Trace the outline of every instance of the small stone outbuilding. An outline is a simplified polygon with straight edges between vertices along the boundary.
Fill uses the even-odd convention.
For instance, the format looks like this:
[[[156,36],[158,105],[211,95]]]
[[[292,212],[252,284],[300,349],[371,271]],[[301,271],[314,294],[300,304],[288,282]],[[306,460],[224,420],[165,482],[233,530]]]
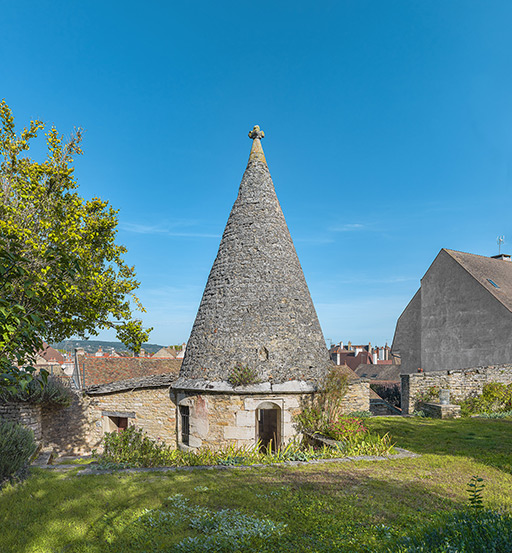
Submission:
[[[186,350],[179,378],[171,385],[177,407],[177,434],[178,446],[185,449],[205,446],[217,448],[230,444],[251,447],[258,443],[275,448],[291,440],[297,434],[292,418],[317,389],[319,383],[332,365],[312,300],[282,211],[278,200],[261,145],[264,134],[257,126],[248,135],[253,141],[249,159],[238,193],[221,240],[217,256],[212,267]],[[346,396],[352,410],[368,410],[368,383],[356,379]],[[253,377],[242,385],[237,376],[245,372]]]

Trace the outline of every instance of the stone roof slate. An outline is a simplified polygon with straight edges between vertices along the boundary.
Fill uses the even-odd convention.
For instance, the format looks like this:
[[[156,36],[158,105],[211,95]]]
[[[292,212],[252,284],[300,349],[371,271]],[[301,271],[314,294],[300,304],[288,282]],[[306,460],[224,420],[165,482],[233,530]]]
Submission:
[[[158,375],[153,375],[140,378],[134,378],[100,385],[90,386],[84,389],[84,392],[88,395],[102,395],[130,390],[147,388],[170,387],[173,382],[177,379],[177,374],[162,374]]]
[[[209,381],[227,381],[231,370],[239,364],[256,370],[260,381],[283,382],[291,379],[308,381],[320,379],[331,364],[316,312],[266,163],[260,141],[262,133],[258,131],[254,136],[250,158],[241,182],[237,198],[230,213],[213,266],[210,273],[187,347],[180,375],[187,379],[205,379]]]

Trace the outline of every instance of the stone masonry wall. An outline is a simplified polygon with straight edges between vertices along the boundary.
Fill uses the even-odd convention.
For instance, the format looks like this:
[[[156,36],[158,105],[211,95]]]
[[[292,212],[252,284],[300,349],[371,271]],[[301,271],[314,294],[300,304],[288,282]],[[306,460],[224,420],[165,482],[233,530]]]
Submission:
[[[208,447],[216,449],[229,445],[252,447],[257,443],[257,409],[280,408],[280,427],[279,432],[282,444],[286,444],[298,434],[294,424],[294,418],[301,410],[303,406],[311,401],[312,395],[299,393],[248,395],[178,392],[176,400],[179,406],[188,406],[190,410],[190,431],[189,446],[193,448]],[[344,399],[344,412],[369,411],[369,382],[362,380],[350,384]],[[178,430],[181,443],[181,421],[178,419]]]
[[[43,438],[45,445],[52,446],[58,453],[90,453],[92,449],[101,449],[101,444],[104,433],[114,431],[116,428],[111,417],[128,417],[128,424],[144,429],[152,439],[160,439],[172,446],[176,444],[175,431],[175,407],[169,395],[169,388],[138,389],[102,395],[76,395],[70,407],[58,410],[49,408],[43,409]]]
[[[362,379],[360,380],[349,383],[347,392],[344,398],[344,412],[347,413],[358,411],[370,411],[370,399],[369,401],[370,393],[370,383],[366,380]]]
[[[194,449],[202,447],[207,447],[217,450],[229,445],[234,445],[238,447],[254,447],[257,441],[257,426],[256,411],[260,408],[279,408],[281,421],[280,427],[281,443],[288,443],[297,433],[293,425],[293,418],[300,410],[301,403],[304,398],[302,394],[293,394],[279,395],[275,394],[261,395],[249,395],[194,393],[180,392],[176,395],[179,406],[188,406],[190,410],[190,431],[189,446]],[[185,448],[181,442],[181,421],[178,421],[180,438],[179,443],[180,447]]]
[[[512,383],[512,364],[444,371],[436,371],[425,373],[417,373],[401,375],[402,403],[403,414],[411,414],[414,410],[418,395],[429,390],[433,386],[450,390],[451,400],[460,401],[472,396],[480,395],[485,384],[493,382],[507,384]]]
[[[68,407],[63,407],[45,405],[42,410],[42,418],[43,440],[44,445],[53,447],[55,451],[61,454],[83,454],[90,453],[92,449],[98,447],[98,442],[94,438],[93,423],[90,419],[88,410],[89,408],[89,398],[79,393],[74,393],[72,404]]]
[[[104,433],[115,430],[110,422],[110,416],[127,416],[129,426],[135,426],[144,430],[152,439],[161,440],[171,446],[176,446],[176,423],[175,416],[176,408],[169,392],[169,388],[138,389],[103,395],[90,396],[90,418],[93,423],[95,439],[100,441]]]
[[[0,403],[0,418],[9,421],[14,422],[33,430],[36,442],[41,441],[42,435],[41,404],[32,404],[20,402],[9,402],[7,403]]]

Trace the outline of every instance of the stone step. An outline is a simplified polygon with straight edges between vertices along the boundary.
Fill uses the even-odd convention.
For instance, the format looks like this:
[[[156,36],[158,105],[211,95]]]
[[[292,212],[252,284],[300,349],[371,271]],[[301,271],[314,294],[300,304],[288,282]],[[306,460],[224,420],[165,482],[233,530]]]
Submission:
[[[52,460],[55,456],[55,453],[52,447],[43,447],[40,451],[38,457],[32,462],[31,466],[44,467],[50,465]]]

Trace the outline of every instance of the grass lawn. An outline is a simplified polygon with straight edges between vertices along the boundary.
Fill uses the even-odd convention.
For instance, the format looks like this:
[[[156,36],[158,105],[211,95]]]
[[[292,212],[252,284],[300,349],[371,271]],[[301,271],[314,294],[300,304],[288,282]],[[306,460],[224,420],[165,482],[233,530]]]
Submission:
[[[224,546],[212,542],[205,550],[199,541],[219,523],[234,533],[240,525],[255,528],[251,548],[240,551],[326,552],[379,552],[391,536],[406,535],[415,528],[431,520],[435,512],[457,510],[468,504],[467,483],[474,474],[483,477],[485,485],[483,496],[485,506],[512,511],[512,424],[506,420],[462,419],[452,421],[391,417],[371,419],[370,425],[380,432],[390,432],[397,445],[424,454],[420,458],[372,462],[329,463],[294,467],[284,466],[227,470],[207,470],[78,476],[79,466],[68,474],[35,469],[30,478],[21,484],[4,488],[0,493],[0,552],[13,553],[104,553],[171,551],[237,551],[232,540]],[[188,537],[193,539],[174,550],[174,545]]]

